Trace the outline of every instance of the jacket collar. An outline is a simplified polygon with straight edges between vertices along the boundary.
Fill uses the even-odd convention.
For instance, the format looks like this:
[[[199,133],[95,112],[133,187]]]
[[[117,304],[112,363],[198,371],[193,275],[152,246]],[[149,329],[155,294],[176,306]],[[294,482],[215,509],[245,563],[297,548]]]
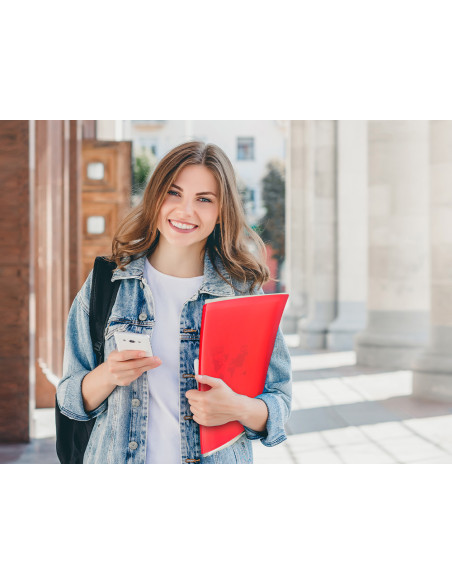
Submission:
[[[221,279],[215,270],[206,250],[204,257],[204,277],[199,292],[206,293],[217,296],[234,296],[235,293],[232,287],[232,281],[231,277],[226,270],[220,257],[217,254],[215,261],[217,267],[228,283]],[[112,282],[119,279],[127,279],[131,278],[140,279],[143,277],[146,258],[146,254],[133,260],[126,266],[124,271],[117,269],[114,271],[111,279]]]

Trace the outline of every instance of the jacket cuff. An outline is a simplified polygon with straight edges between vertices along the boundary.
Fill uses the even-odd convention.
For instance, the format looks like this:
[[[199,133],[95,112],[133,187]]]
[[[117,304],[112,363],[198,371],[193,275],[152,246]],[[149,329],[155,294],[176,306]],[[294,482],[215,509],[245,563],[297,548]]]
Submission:
[[[61,412],[68,418],[79,421],[87,421],[96,417],[107,409],[107,398],[95,409],[89,412],[85,411],[81,389],[83,379],[90,371],[86,370],[82,370],[71,374],[57,389],[57,399]]]
[[[260,439],[262,444],[269,447],[277,445],[287,439],[283,422],[283,417],[280,405],[280,398],[274,394],[265,392],[254,399],[261,399],[266,404],[268,411],[268,417],[266,425],[266,430],[263,432],[258,432],[244,426],[246,437],[251,440]]]

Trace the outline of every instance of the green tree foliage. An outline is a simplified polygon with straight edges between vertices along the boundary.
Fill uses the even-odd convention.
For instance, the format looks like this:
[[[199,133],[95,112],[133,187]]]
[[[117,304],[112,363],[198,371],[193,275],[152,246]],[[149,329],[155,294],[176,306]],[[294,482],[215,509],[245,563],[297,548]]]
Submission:
[[[141,154],[135,158],[134,175],[134,181],[136,185],[142,185],[146,183],[149,174],[151,170],[151,166],[150,162],[148,158],[145,154]]]
[[[266,213],[261,220],[257,231],[265,243],[270,244],[273,250],[272,258],[277,259],[277,279],[280,280],[281,266],[285,257],[285,168],[283,162],[277,159],[272,159],[266,166],[266,173],[262,179],[262,197],[263,205],[266,209]],[[277,291],[280,291],[280,282],[277,282]]]
[[[137,151],[133,158],[133,190],[132,201],[134,205],[142,198],[143,192],[152,173],[157,163],[155,155],[151,152],[149,148],[137,148]]]

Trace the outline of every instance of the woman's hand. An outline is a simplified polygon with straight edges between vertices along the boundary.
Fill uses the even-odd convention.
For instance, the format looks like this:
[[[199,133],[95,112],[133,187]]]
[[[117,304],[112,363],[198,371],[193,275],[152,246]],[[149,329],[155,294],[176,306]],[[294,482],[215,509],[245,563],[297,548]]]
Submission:
[[[157,357],[139,357],[140,351],[130,350],[122,350],[124,351],[113,350],[109,355],[106,362],[107,374],[112,384],[116,386],[126,386],[139,377],[144,372],[157,367],[161,365],[161,360]]]
[[[118,386],[127,386],[145,371],[159,366],[161,362],[157,357],[138,357],[140,351],[132,350],[126,350],[122,351],[114,350],[108,356],[107,360],[103,362],[84,377],[82,381],[82,385],[81,389],[84,408],[86,412],[94,411],[112,392]]]
[[[185,393],[190,405],[190,409],[193,414],[193,420],[199,424],[206,426],[215,426],[224,424],[238,419],[243,406],[243,396],[233,391],[223,380],[205,375],[195,375],[196,380],[211,387],[209,391],[189,390]]]

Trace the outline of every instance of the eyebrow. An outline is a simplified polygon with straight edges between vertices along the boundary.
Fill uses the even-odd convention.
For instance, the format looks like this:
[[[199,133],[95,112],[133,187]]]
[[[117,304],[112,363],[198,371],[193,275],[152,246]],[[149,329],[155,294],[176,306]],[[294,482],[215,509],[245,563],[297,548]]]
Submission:
[[[208,192],[200,192],[195,195],[204,195],[209,194],[214,196],[217,197],[217,196],[215,193],[206,191]],[[183,189],[174,183],[170,186],[179,189],[182,193],[183,191]]]

